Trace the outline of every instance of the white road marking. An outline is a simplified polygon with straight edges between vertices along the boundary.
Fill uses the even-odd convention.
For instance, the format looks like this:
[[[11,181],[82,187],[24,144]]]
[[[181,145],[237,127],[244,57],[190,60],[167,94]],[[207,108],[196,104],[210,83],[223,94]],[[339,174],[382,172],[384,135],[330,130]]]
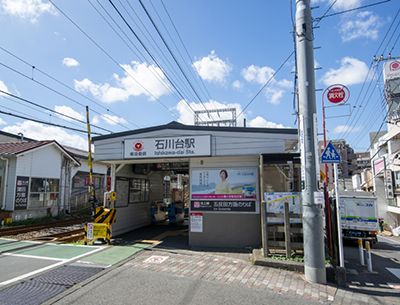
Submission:
[[[14,282],[21,280],[25,278],[30,277],[37,274],[48,270],[53,268],[76,260],[82,257],[104,250],[106,248],[99,248],[90,252],[82,254],[73,258],[61,261],[57,263],[34,271],[6,281],[0,283],[0,287],[3,286],[7,285]]]

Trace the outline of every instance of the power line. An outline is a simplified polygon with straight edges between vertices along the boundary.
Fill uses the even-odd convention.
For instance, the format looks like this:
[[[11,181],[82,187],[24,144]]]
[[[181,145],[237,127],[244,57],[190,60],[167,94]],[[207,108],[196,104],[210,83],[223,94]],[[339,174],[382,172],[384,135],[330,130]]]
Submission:
[[[170,83],[178,93],[192,111],[194,114],[194,110],[193,109],[188,102],[180,92],[169,77],[164,71],[161,67],[157,60],[154,57],[148,48],[147,48],[139,37],[126,20],[122,15],[118,9],[111,0],[109,0],[114,9],[130,30],[131,31],[142,46],[151,57],[153,60],[157,65],[164,73],[164,74]]]
[[[30,64],[24,60],[12,53],[1,47],[0,49],[17,59],[29,66],[34,70],[39,72],[51,79],[70,90],[74,92],[88,100],[94,103],[98,106],[104,109],[108,112],[110,112],[118,116],[119,115],[111,111],[107,108],[79,92],[60,81],[50,75]],[[46,85],[34,79],[34,78],[24,74],[4,64],[0,63],[0,64],[12,71],[38,84],[39,84],[47,89],[52,91],[66,98],[82,107],[86,107],[86,106],[67,96],[54,89],[53,89]],[[129,128],[125,126],[114,120],[111,119],[109,120],[129,130]],[[101,116],[104,115],[98,112],[91,108],[92,111]],[[135,124],[131,122],[129,123],[139,128],[141,128]],[[128,120],[125,121],[130,122]]]
[[[318,18],[316,18],[316,20],[320,20],[318,22],[323,18],[329,17],[337,15],[346,13],[357,10],[373,6],[381,4],[392,1],[390,0],[384,0],[386,1],[382,1],[375,3],[363,6],[358,7],[356,8],[345,10],[340,12],[334,13],[327,15],[326,14],[322,17]],[[328,10],[335,4],[337,0],[334,1],[334,2]]]
[[[57,127],[72,130],[78,132],[87,133],[87,131],[85,130],[81,130],[69,127],[51,123],[38,120],[22,116],[16,115],[11,113],[7,113],[2,111],[0,111],[1,114],[3,114],[27,120],[43,124]],[[102,134],[93,132],[92,134],[95,134],[100,135]]]
[[[292,51],[292,52],[281,65],[278,69],[263,86],[257,93],[249,102],[239,115],[236,117],[239,117],[247,108],[257,97],[263,90],[273,79],[281,69],[291,57],[295,52],[296,51]]]
[[[5,94],[20,100],[35,106],[46,110],[54,113],[58,115],[66,117],[70,119],[81,123],[86,124],[86,122],[67,115],[59,112],[47,107],[41,105],[30,101],[28,100],[17,96],[2,90],[0,90],[1,93]],[[91,124],[91,126],[108,132],[113,133],[112,131],[106,129],[96,125]]]
[[[123,67],[109,54],[82,29],[69,17],[57,6],[56,6],[52,0],[49,0],[50,4],[51,2],[55,8],[63,15],[78,29],[94,44],[110,59],[121,69],[130,77],[144,90],[153,98],[158,102],[171,113],[176,117],[178,118],[176,114],[172,111],[156,97],[139,82]]]
[[[139,0],[139,2],[152,24],[156,30],[167,49],[177,65],[179,69],[185,78],[191,88],[192,89],[202,105],[207,112],[207,109],[204,104],[199,95],[193,86],[180,64],[166,41],[155,23],[153,19],[150,15],[148,11],[141,0]]]
[[[205,90],[208,95],[208,97],[212,102],[212,98],[205,85],[202,78],[201,78],[197,69],[194,64],[190,55],[179,33],[163,1],[161,0],[161,2],[168,17],[181,43],[185,50],[192,65],[192,66],[195,70],[197,75],[202,83]]]
[[[110,14],[99,1],[100,0],[96,0],[97,2],[109,17],[124,35],[135,48],[139,54],[136,53],[118,32],[109,22],[103,15],[93,4],[90,0],[89,1],[89,2],[95,10],[103,19],[116,34],[125,44],[132,52],[134,54],[143,62],[146,62],[146,58],[124,31]],[[161,78],[157,72],[155,72],[152,65],[149,65],[149,70],[155,78],[157,78],[160,82],[170,93],[174,95],[176,94]]]

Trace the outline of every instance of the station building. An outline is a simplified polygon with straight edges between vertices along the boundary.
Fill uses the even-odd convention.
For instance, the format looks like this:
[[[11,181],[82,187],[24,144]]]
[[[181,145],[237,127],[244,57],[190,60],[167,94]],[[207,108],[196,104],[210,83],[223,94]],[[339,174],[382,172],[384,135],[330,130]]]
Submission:
[[[188,208],[188,243],[190,247],[223,247],[232,248],[259,247],[261,243],[261,225],[260,208],[264,192],[277,192],[300,191],[300,158],[298,152],[298,129],[282,128],[283,129],[267,128],[191,126],[172,122],[168,124],[101,136],[93,137],[92,142],[94,146],[94,161],[110,165],[110,189],[116,192],[116,200],[111,207],[117,208],[116,221],[112,226],[112,235],[116,236],[132,230],[150,225],[154,221],[161,220],[154,217],[158,210],[157,204],[167,204],[167,208],[176,203],[185,202],[175,211],[178,215],[184,208]]]

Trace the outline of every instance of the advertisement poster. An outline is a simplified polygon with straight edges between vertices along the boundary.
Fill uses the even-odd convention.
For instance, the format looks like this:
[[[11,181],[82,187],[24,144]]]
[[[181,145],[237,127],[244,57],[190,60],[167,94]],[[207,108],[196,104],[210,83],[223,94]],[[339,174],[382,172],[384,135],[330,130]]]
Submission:
[[[257,180],[258,178],[256,169],[224,169],[197,170],[192,170],[191,175],[191,199],[198,200],[257,200]]]
[[[265,193],[266,209],[267,213],[278,213],[282,214],[282,218],[274,217],[268,217],[268,223],[283,223],[284,221],[283,217],[284,211],[284,203],[285,201],[289,203],[289,207],[290,213],[302,214],[301,196],[301,192],[277,192],[273,193]],[[290,223],[301,223],[301,221],[298,217],[294,219],[290,219]]]
[[[15,204],[15,210],[20,210],[27,209],[28,202],[28,198],[29,182],[30,178],[29,177],[17,176],[16,183]]]

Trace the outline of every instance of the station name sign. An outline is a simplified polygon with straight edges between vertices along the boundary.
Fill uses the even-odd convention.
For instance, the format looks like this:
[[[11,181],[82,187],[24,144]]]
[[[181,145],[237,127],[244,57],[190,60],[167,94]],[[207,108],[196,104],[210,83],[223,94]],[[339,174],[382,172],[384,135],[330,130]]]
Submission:
[[[225,212],[256,212],[256,201],[216,201],[210,200],[212,201],[191,201],[191,211],[204,211]]]
[[[201,136],[186,136],[164,137],[129,139],[125,139],[124,144],[124,158],[129,159],[163,158],[195,157],[200,156],[211,156],[211,135],[203,135]]]

